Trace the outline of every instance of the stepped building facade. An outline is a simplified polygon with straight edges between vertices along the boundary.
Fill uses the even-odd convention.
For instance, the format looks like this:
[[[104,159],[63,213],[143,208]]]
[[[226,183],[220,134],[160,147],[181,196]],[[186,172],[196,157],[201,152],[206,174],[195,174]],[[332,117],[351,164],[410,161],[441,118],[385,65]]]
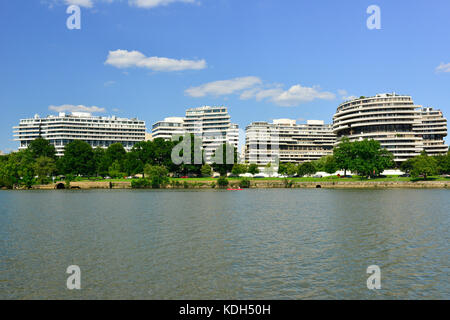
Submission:
[[[362,97],[345,102],[339,105],[333,119],[333,130],[337,137],[337,144],[344,137],[348,137],[351,142],[366,139],[373,139],[379,141],[382,147],[393,153],[395,162],[400,163],[419,154],[424,150],[430,155],[446,154],[448,147],[443,140],[447,133],[446,120],[441,112],[442,111],[415,105],[411,96],[393,94],[381,94],[371,97]]]
[[[418,109],[420,120],[413,128],[413,131],[422,137],[422,143],[423,149],[428,155],[433,156],[440,155],[444,154],[448,152],[448,146],[445,144],[444,139],[447,135],[447,120],[443,115],[442,111],[428,107]]]
[[[255,163],[259,166],[264,166],[268,163],[281,162],[301,163],[302,162],[316,160],[333,153],[333,149],[336,139],[335,135],[330,124],[326,124],[320,120],[309,120],[304,124],[297,124],[296,120],[288,119],[275,119],[272,123],[264,122],[254,122],[246,127],[245,156],[245,161],[249,163]]]

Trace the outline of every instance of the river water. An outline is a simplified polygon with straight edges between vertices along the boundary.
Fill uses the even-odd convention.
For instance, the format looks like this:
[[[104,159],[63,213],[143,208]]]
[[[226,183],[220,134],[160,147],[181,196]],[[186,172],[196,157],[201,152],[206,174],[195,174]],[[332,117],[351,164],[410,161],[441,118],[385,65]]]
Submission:
[[[241,191],[144,190],[46,191],[0,191],[0,299],[406,299],[450,299],[449,209],[450,205],[450,190],[383,189],[379,190],[301,189],[253,189]],[[81,269],[81,290],[68,290],[66,268],[75,264]],[[367,267],[371,265],[379,265],[381,272],[381,290],[369,290],[366,283],[368,276]]]

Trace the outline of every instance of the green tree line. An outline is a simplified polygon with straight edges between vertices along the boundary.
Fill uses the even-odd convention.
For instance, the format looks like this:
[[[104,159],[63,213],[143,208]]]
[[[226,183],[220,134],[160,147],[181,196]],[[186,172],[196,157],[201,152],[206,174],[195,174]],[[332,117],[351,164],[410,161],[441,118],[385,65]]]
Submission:
[[[366,140],[351,142],[346,137],[341,142],[333,151],[333,155],[325,156],[318,160],[299,164],[289,163],[280,163],[278,170],[279,174],[290,176],[301,176],[313,174],[317,172],[325,172],[332,174],[339,170],[343,170],[345,176],[347,171],[350,171],[364,177],[375,177],[379,175],[386,169],[395,168],[396,164],[394,163],[392,153],[382,148],[379,142],[374,140]],[[408,173],[413,177],[423,176],[425,179],[429,176],[437,174],[450,174],[450,153],[438,156],[428,156],[424,151],[422,154],[403,162],[400,166],[401,170]]]
[[[194,164],[194,142],[196,138],[191,134],[191,164],[183,163],[176,165],[171,161],[172,149],[186,137],[181,137],[180,141],[169,141],[159,138],[149,141],[143,141],[134,145],[130,152],[126,152],[122,144],[116,143],[105,149],[99,147],[94,149],[87,142],[76,140],[66,145],[64,155],[58,158],[53,145],[43,138],[39,138],[31,142],[27,149],[0,156],[0,187],[10,188],[16,185],[30,187],[34,184],[43,184],[51,182],[52,176],[63,176],[67,182],[79,176],[86,177],[103,177],[120,178],[140,174],[148,180],[140,183],[155,186],[167,183],[169,174],[181,176],[191,175],[200,176],[211,176],[213,171],[218,172],[223,177],[230,173],[237,176],[244,173],[258,174],[259,170],[257,164],[237,164],[237,151],[233,146],[225,145],[219,146],[213,156],[216,160],[223,156],[223,161],[216,161],[210,165],[205,163],[203,157],[200,163]],[[367,140],[351,142],[346,137],[333,151],[333,155],[323,157],[318,160],[299,164],[287,163],[280,163],[278,170],[279,174],[290,176],[303,176],[313,174],[319,171],[333,173],[339,170],[350,171],[364,177],[375,177],[386,169],[395,167],[392,154],[381,147],[379,141]],[[425,178],[437,174],[450,174],[450,154],[432,157],[423,153],[402,163],[400,168],[414,177],[421,176]],[[226,151],[231,149],[234,164],[226,164]]]
[[[0,156],[0,187],[10,188],[16,185],[30,187],[34,184],[48,184],[54,176],[62,176],[69,181],[79,177],[101,177],[120,178],[142,174],[143,178],[148,174],[150,179],[149,183],[154,185],[161,184],[167,180],[163,178],[170,173],[181,176],[190,175],[212,175],[212,167],[224,176],[233,169],[233,164],[219,164],[213,163],[211,167],[205,163],[202,155],[200,163],[194,163],[194,142],[197,138],[190,134],[191,148],[190,163],[174,164],[171,159],[172,151],[177,144],[183,141],[186,137],[182,137],[177,141],[169,141],[159,138],[149,141],[142,141],[135,144],[129,153],[127,152],[121,143],[112,144],[106,149],[98,147],[94,149],[85,141],[75,140],[66,145],[63,157],[57,157],[54,146],[48,141],[42,138],[34,139],[26,149]],[[233,146],[232,150],[234,162],[237,162],[237,151]],[[219,148],[225,148],[225,144]]]

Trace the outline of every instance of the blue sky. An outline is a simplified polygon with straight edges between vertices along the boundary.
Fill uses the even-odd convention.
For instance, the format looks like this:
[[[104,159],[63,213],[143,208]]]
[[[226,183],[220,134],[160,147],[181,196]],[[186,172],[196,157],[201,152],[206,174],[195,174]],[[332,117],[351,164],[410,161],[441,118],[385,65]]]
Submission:
[[[12,140],[12,128],[22,118],[31,117],[37,113],[43,116],[62,110],[81,109],[101,111],[95,114],[135,117],[145,120],[149,129],[154,122],[168,116],[183,116],[186,108],[207,105],[226,105],[234,121],[243,128],[253,121],[269,121],[274,118],[321,119],[330,122],[337,106],[346,97],[392,92],[412,95],[416,104],[437,107],[448,117],[450,113],[450,4],[448,0],[345,1],[323,0],[312,1],[292,0],[35,0],[2,0],[0,4],[0,106],[2,110],[0,121],[0,150],[7,152],[17,148],[18,143]],[[67,7],[71,2],[81,6],[81,30],[70,30],[66,27]],[[381,8],[381,30],[369,30],[366,25],[368,6],[374,4]]]

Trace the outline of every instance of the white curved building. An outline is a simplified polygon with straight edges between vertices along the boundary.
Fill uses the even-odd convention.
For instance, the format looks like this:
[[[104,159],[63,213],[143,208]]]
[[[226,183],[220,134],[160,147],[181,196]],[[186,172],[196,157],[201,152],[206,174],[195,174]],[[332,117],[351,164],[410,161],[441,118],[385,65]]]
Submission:
[[[425,150],[428,155],[433,156],[440,155],[444,154],[448,152],[448,146],[444,144],[444,139],[447,135],[447,119],[443,116],[442,111],[438,110],[428,107],[419,109],[420,117],[420,123],[414,126],[413,129],[415,132],[422,136],[423,140],[423,150]]]
[[[373,97],[362,97],[340,104],[333,118],[333,130],[337,137],[337,144],[344,137],[348,137],[350,141],[354,141],[366,139],[373,139],[379,141],[382,146],[394,154],[394,161],[398,163],[418,155],[424,150],[428,152],[432,150],[433,155],[447,152],[448,148],[444,143],[443,137],[447,135],[446,120],[439,110],[437,115],[432,108],[423,108],[416,106],[410,96],[393,94],[379,94]],[[429,122],[437,122],[436,126],[430,127]],[[434,132],[435,128],[439,130]]]

